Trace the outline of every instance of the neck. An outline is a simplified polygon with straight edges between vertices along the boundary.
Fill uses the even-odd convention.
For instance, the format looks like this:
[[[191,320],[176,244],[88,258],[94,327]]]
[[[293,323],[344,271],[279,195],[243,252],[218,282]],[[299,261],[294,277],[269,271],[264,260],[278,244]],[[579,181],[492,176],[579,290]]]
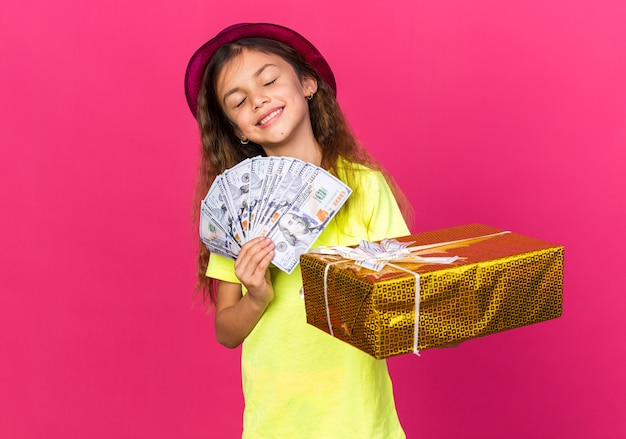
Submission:
[[[263,145],[263,148],[267,156],[281,156],[292,157],[312,164],[317,166],[321,166],[322,154],[321,148],[312,135],[310,139],[301,139],[297,141],[292,141],[286,144],[276,145]]]

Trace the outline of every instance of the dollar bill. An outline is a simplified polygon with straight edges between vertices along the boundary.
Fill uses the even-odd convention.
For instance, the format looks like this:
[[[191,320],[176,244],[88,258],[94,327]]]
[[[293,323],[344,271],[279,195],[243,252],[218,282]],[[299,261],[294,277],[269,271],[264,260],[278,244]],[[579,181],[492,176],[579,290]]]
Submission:
[[[290,274],[299,262],[300,255],[308,250],[328,223],[343,205],[353,191],[338,179],[320,168],[316,168],[310,184],[298,194],[287,211],[281,216],[267,235],[275,245],[275,255],[272,261],[275,266]]]
[[[227,182],[225,177],[219,180],[217,185],[221,198],[222,196],[227,207],[228,215],[227,222],[228,220],[229,231],[239,244],[243,245],[246,241],[246,240],[238,214],[230,198],[230,194]]]
[[[257,209],[258,214],[256,220],[254,231],[254,236],[265,236],[259,233],[259,226],[261,223],[261,217],[272,197],[275,196],[274,189],[276,180],[282,175],[285,164],[288,160],[280,157],[270,157],[268,160],[267,172],[265,176]]]
[[[246,241],[249,230],[249,194],[251,174],[251,159],[246,159],[238,164],[227,172],[223,174],[223,180],[230,212],[233,218],[237,220],[241,231],[244,243]]]
[[[222,227],[220,223],[213,218],[207,206],[203,203],[201,207],[200,224],[199,231],[201,240],[210,252],[232,259],[236,258],[240,250],[239,246],[232,236],[229,235]]]
[[[229,204],[227,200],[227,196],[222,188],[223,186],[223,175],[218,175],[218,176],[209,190],[202,203],[206,206],[208,211],[218,224],[220,224],[224,230],[238,242],[238,244],[243,245],[244,241],[242,233],[238,224],[238,221],[234,219],[231,213]]]
[[[259,219],[259,226],[256,230],[258,236],[265,236],[275,223],[278,218],[290,207],[291,203],[304,188],[310,183],[307,178],[313,171],[314,166],[297,159],[294,159],[284,165],[282,174],[274,181],[272,191],[273,195],[268,201]]]
[[[291,175],[283,180],[283,186],[279,186],[277,190],[277,195],[270,201],[257,229],[258,236],[265,236],[274,228],[281,216],[291,208],[294,200],[298,199],[299,194],[309,189],[320,170],[321,169],[310,164],[302,163],[301,167],[293,166],[298,168],[298,172]]]
[[[269,162],[268,157],[256,157],[251,159],[251,176],[249,196],[249,202],[248,206],[249,210],[248,219],[249,217],[249,228],[250,234],[254,230],[256,222],[257,213],[260,208],[260,200],[262,196],[262,190],[268,170]]]

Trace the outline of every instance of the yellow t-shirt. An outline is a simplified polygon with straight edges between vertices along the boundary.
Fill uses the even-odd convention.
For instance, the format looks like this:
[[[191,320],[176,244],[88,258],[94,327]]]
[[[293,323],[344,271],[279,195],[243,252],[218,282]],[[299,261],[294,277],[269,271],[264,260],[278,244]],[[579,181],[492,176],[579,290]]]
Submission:
[[[299,266],[289,275],[272,266],[270,270],[274,289],[274,298],[253,330],[244,341],[242,348],[242,379],[245,402],[243,438],[250,439],[335,439],[357,438],[376,439],[398,439],[406,438],[396,413],[391,382],[385,360],[378,360],[355,348],[306,323],[304,302],[300,294],[302,282]],[[359,168],[361,186],[353,189],[353,196],[363,195],[357,208],[352,211],[354,217],[337,225],[338,216],[331,220],[312,247],[330,245],[353,245],[364,239],[375,241],[410,234],[390,189],[381,173]],[[234,274],[233,261],[212,254],[207,271],[207,276],[231,282],[239,282]]]

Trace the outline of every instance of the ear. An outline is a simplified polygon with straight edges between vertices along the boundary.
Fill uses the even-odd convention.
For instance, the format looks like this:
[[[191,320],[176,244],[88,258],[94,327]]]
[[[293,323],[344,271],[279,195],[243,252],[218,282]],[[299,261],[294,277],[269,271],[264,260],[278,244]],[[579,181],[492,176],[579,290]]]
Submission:
[[[238,140],[244,145],[248,143],[249,139],[247,139],[245,135],[235,126],[233,126],[233,133]]]
[[[318,88],[318,84],[316,80],[313,78],[307,76],[303,78],[302,83],[303,89],[304,87],[305,97],[316,93]]]

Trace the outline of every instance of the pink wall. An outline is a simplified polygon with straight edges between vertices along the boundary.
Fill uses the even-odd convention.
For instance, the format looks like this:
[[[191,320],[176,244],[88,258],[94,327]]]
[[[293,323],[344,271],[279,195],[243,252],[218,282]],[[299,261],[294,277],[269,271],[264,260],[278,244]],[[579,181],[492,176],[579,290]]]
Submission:
[[[626,365],[625,296],[617,275],[622,274],[625,213],[626,107],[626,7],[622,2],[560,1],[398,1],[361,11],[361,2],[322,1],[307,5],[291,1],[259,2],[144,1],[83,2],[34,0],[3,7],[0,17],[0,268],[0,438],[231,438],[239,434],[241,402],[237,351],[223,349],[213,340],[212,319],[192,304],[195,234],[189,222],[197,143],[196,128],[183,98],[182,79],[188,57],[206,37],[235,21],[274,21],[296,28],[317,44],[336,71],[341,102],[359,136],[394,174],[415,205],[414,232],[478,221],[567,246],[563,318],[465,343],[455,349],[425,351],[420,359],[411,355],[390,359],[400,416],[409,438],[626,438]]]

